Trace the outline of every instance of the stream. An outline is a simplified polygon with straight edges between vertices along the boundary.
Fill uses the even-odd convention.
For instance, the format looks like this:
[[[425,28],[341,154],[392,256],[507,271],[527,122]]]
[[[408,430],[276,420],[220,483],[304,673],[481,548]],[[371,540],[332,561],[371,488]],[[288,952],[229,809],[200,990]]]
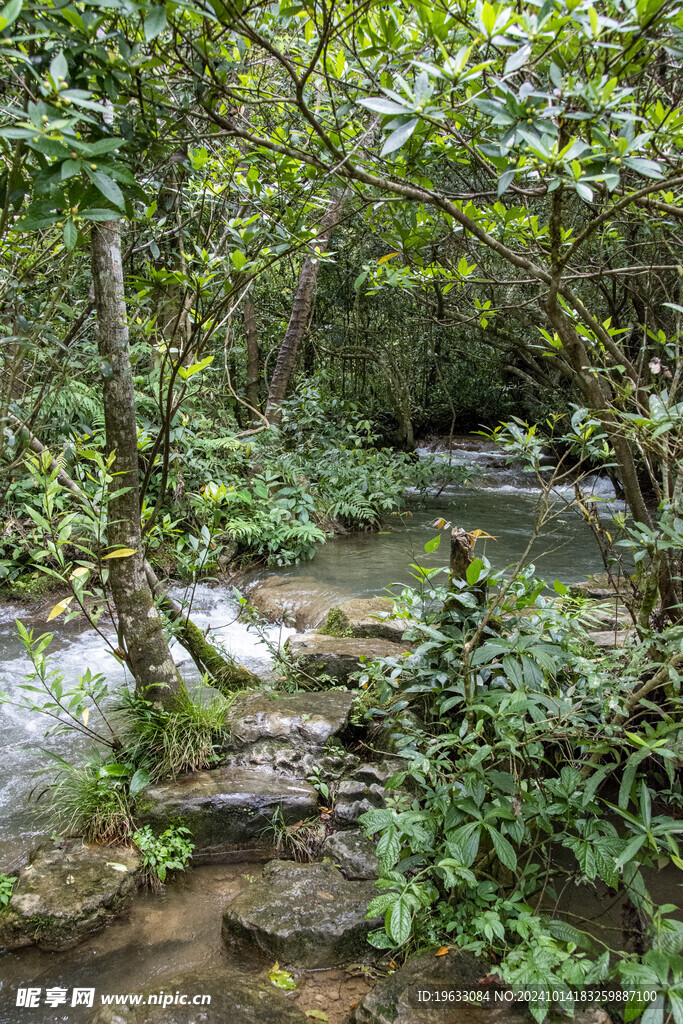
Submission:
[[[424,543],[435,535],[429,524],[438,516],[469,530],[480,529],[496,538],[479,541],[475,553],[484,553],[497,569],[513,562],[524,552],[540,493],[532,479],[507,466],[489,442],[476,438],[455,438],[452,453],[437,447],[437,458],[466,465],[472,474],[467,484],[449,485],[422,498],[412,494],[407,512],[388,517],[380,532],[350,534],[329,540],[310,562],[277,570],[278,574],[301,580],[302,589],[312,585],[348,597],[381,595],[393,583],[410,583],[410,562],[430,566],[447,564],[448,543],[429,556],[424,554]],[[153,987],[156,974],[230,955],[220,943],[220,916],[227,899],[261,870],[258,864],[195,866],[160,896],[146,893],[137,898],[130,913],[71,952],[50,954],[31,949],[0,957],[0,984],[70,984],[97,984],[102,991],[133,991]],[[65,758],[78,757],[82,744],[77,736],[65,733],[55,741],[44,741],[44,723],[12,707],[0,708],[0,869],[11,873],[25,858],[26,853],[46,837],[45,824],[29,795],[37,784],[34,773],[45,761],[40,746],[57,748]],[[101,639],[75,622],[45,624],[47,605],[38,611],[26,605],[0,606],[0,689],[13,694],[30,666],[13,624],[16,616],[38,633],[54,630],[53,661],[69,681],[87,669],[105,674],[113,687],[124,683],[124,671],[110,655]],[[562,512],[540,538],[531,555],[539,574],[550,581],[574,582],[603,567],[590,530],[572,513]],[[237,617],[231,586],[198,585],[191,601],[194,621],[211,631],[239,662],[258,674],[269,672],[269,650]],[[364,976],[337,971],[301,980],[307,1008],[318,1006],[329,1015],[330,1024],[342,1021],[350,1003],[361,997],[368,985]],[[597,477],[591,482],[596,496],[619,508],[610,483]],[[67,1019],[58,1012],[43,1008],[21,1018],[35,1024]],[[194,666],[181,648],[176,648],[179,665],[188,679],[197,678]],[[294,630],[273,625],[268,634],[271,641],[283,642]],[[11,1009],[0,999],[0,1024],[17,1024]],[[269,574],[262,571],[240,581],[248,584]],[[253,962],[243,967],[254,972],[262,967]]]

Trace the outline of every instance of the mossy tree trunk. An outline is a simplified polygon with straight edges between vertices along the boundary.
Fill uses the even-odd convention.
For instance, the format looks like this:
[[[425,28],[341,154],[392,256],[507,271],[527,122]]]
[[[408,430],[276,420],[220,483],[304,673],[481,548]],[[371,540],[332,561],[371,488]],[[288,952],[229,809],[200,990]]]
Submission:
[[[107,451],[115,454],[107,513],[107,542],[112,551],[122,548],[130,549],[132,554],[108,560],[109,582],[116,611],[119,646],[135,679],[137,688],[148,699],[163,700],[180,689],[181,681],[163,631],[162,620],[146,577],[141,533],[137,436],[134,391],[129,348],[129,337],[123,279],[120,221],[109,221],[93,225],[92,233],[92,269],[98,325],[98,348],[102,363],[106,441]]]

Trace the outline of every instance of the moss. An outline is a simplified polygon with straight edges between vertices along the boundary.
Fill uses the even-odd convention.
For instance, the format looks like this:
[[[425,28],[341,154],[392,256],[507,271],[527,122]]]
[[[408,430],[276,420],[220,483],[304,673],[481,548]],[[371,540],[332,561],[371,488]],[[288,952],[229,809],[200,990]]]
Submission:
[[[325,625],[318,631],[322,635],[337,637],[353,637],[353,632],[349,627],[349,621],[346,615],[338,608],[334,608],[329,611]]]
[[[17,600],[29,600],[44,596],[50,593],[64,588],[64,584],[59,580],[40,572],[26,572],[13,580],[0,583],[0,592],[6,597]]]

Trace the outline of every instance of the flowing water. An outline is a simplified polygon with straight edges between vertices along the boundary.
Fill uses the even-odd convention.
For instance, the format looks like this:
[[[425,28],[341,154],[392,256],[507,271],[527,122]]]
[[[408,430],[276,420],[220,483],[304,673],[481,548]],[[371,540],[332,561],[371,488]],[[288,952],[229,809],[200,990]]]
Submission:
[[[307,585],[329,587],[340,596],[370,596],[384,593],[392,583],[410,583],[410,563],[445,566],[448,556],[447,535],[441,550],[425,556],[424,543],[435,535],[429,524],[438,516],[468,530],[480,529],[492,537],[478,542],[477,553],[484,553],[496,568],[515,562],[523,552],[535,520],[540,492],[530,478],[508,467],[488,442],[471,438],[456,438],[452,451],[437,449],[437,458],[467,467],[469,482],[434,490],[423,499],[413,494],[406,514],[389,516],[381,532],[336,537],[322,547],[311,562],[278,571]],[[160,972],[226,955],[220,944],[220,909],[258,865],[193,868],[182,883],[172,885],[164,896],[143,895],[134,905],[130,915],[70,954],[48,954],[29,949],[0,959],[0,982],[58,984],[63,977],[71,986],[107,976],[106,991],[132,991],[151,986]],[[0,710],[0,871],[16,868],[47,832],[37,804],[27,798],[38,782],[33,773],[47,761],[39,748],[52,747],[68,758],[78,757],[84,747],[79,737],[64,733],[55,740],[44,740],[45,722],[7,705]],[[70,683],[87,668],[105,674],[113,687],[124,683],[124,673],[101,639],[76,623],[46,622],[46,611],[7,605],[0,609],[0,688],[14,697],[30,666],[13,624],[17,616],[38,634],[53,630],[54,664]],[[535,545],[531,557],[544,579],[572,582],[601,569],[599,554],[587,526],[561,505]],[[201,586],[192,595],[192,615],[197,624],[208,629],[240,663],[262,675],[269,670],[270,651],[237,617],[232,588]],[[354,989],[344,972],[326,972],[326,980],[302,979],[301,991],[308,991],[312,1004],[302,1008],[324,1008],[333,1023],[338,1019],[330,1010],[338,999],[340,1010],[362,994],[364,981]],[[596,496],[614,506],[612,485],[597,478],[592,482]],[[196,678],[195,668],[178,647],[178,661],[187,679]],[[282,642],[293,630],[274,626],[267,636],[272,643]],[[65,1017],[35,1014],[29,1020],[45,1024]],[[0,1024],[15,1024],[13,1017],[0,1015]]]

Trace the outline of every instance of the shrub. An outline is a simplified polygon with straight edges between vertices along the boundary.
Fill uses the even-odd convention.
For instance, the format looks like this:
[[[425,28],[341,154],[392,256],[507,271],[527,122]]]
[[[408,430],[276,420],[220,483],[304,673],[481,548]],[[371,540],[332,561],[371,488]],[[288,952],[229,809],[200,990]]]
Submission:
[[[165,882],[169,871],[183,871],[187,866],[193,853],[194,845],[189,838],[191,830],[181,825],[176,825],[167,829],[156,838],[149,826],[136,830],[131,838],[142,854],[144,879],[146,884],[156,890]]]

